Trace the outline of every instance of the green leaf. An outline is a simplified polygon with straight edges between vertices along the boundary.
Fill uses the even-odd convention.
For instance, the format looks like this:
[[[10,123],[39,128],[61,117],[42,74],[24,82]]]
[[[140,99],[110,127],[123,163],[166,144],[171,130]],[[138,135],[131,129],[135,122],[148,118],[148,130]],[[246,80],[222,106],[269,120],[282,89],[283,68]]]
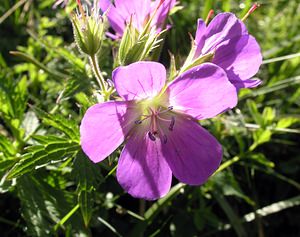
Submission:
[[[243,237],[247,236],[246,232],[242,224],[241,220],[237,215],[234,210],[230,205],[223,195],[219,191],[215,190],[213,191],[214,197],[227,216],[237,235],[237,236],[242,237]]]
[[[78,201],[82,215],[84,223],[87,228],[91,219],[93,213],[94,199],[94,192],[96,188],[100,182],[103,178],[101,174],[99,166],[91,162],[83,153],[84,152],[79,152],[74,160],[74,164],[73,175],[77,181],[78,185]]]
[[[4,157],[6,158],[14,156],[17,152],[16,152],[15,148],[10,140],[6,137],[0,134],[0,159]]]
[[[58,80],[60,80],[67,77],[68,76],[57,71],[54,71],[48,68],[43,64],[33,57],[25,53],[20,52],[16,51],[11,51],[10,53],[15,56],[17,56],[33,64],[39,68],[43,70]]]
[[[247,100],[247,105],[251,115],[254,120],[258,125],[263,126],[263,118],[261,114],[259,112],[257,108],[257,107],[256,103],[252,100]]]
[[[300,122],[300,119],[295,117],[285,117],[287,118],[283,118],[279,120],[276,126],[276,128],[287,128],[291,126],[295,123]]]
[[[219,172],[214,175],[211,179],[210,181],[213,182],[214,186],[215,184],[220,191],[221,189],[222,194],[226,196],[235,196],[241,198],[246,201],[249,205],[254,205],[254,201],[250,199],[247,195],[244,194],[234,176],[232,172],[228,171],[224,172]]]
[[[256,130],[253,134],[254,142],[249,149],[251,151],[252,151],[258,146],[262,144],[270,141],[272,134],[273,133],[269,130],[257,129],[259,130]]]
[[[44,237],[49,236],[56,236],[54,232],[54,226],[60,222],[69,212],[72,208],[72,200],[67,193],[52,187],[41,179],[43,178],[39,176],[34,177],[32,176],[24,176],[18,182],[18,195],[21,201],[22,216],[27,223],[27,234],[30,236]],[[72,237],[80,233],[84,236],[88,236],[87,231],[83,226],[83,224],[78,217],[78,213],[73,213],[73,217],[69,216],[64,222],[66,224],[71,225],[72,233]],[[60,226],[64,229],[64,225]]]
[[[137,236],[144,232],[146,230],[147,226],[151,224],[154,218],[161,212],[164,207],[176,197],[181,189],[185,187],[185,184],[181,183],[178,183],[178,184],[172,187],[168,194],[164,197],[155,202],[145,213],[144,218],[145,216],[145,220],[138,223],[131,231],[129,236],[133,236],[131,237]]]
[[[276,114],[274,109],[270,107],[265,107],[262,114],[263,121],[264,127],[265,127],[272,124],[275,118]]]
[[[72,140],[57,138],[57,141],[49,140],[48,142],[46,138],[44,140],[45,143],[38,145],[34,145],[27,148],[28,153],[22,155],[19,161],[8,171],[7,175],[7,179],[17,178],[26,174],[34,170],[42,167],[50,163],[50,162],[61,161],[65,159],[74,157],[80,148],[78,144]],[[42,141],[42,139],[39,140]]]
[[[62,132],[71,139],[75,142],[79,143],[80,138],[79,133],[78,124],[73,120],[69,119],[69,120],[58,114],[53,115],[45,112],[37,108],[34,108],[34,109],[38,115],[42,120],[42,124],[48,125],[57,129]]]

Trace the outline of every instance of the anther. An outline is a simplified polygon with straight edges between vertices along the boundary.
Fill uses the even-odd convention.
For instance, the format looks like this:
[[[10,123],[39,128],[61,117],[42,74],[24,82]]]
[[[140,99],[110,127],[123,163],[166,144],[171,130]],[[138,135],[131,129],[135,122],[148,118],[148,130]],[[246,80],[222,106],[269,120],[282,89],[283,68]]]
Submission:
[[[208,25],[208,23],[214,14],[214,10],[211,9],[208,14],[205,21],[205,24]]]
[[[148,138],[149,136],[150,140],[155,141],[156,139],[156,138],[153,133],[152,134],[149,130],[148,134]]]
[[[173,110],[173,106],[168,106],[168,110]]]
[[[167,137],[168,136],[164,135],[163,134],[162,139],[163,144],[166,144],[167,142]]]
[[[135,124],[137,124],[137,125],[142,123],[142,120],[137,120],[136,119]]]
[[[169,126],[169,130],[172,131],[173,131],[173,130],[175,123],[175,118],[173,115],[171,118],[171,122]]]

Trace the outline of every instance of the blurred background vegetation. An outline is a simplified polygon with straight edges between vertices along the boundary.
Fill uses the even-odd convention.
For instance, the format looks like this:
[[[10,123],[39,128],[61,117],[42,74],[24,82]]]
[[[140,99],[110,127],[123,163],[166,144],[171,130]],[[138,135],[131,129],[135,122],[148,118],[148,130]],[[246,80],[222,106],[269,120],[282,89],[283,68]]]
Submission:
[[[261,0],[261,6],[246,21],[249,31],[260,43],[264,57],[264,62],[257,76],[264,81],[262,85],[253,90],[244,89],[239,92],[239,106],[223,115],[200,123],[211,131],[223,145],[224,153],[223,161],[218,173],[200,187],[185,186],[174,179],[172,191],[164,198],[156,202],[146,202],[135,199],[124,193],[114,177],[119,151],[110,156],[107,161],[92,165],[80,150],[78,128],[83,112],[98,100],[95,94],[95,82],[86,58],[80,55],[73,42],[73,35],[69,16],[76,3],[72,1],[66,9],[61,7],[52,9],[55,0],[2,0],[0,7],[0,201],[0,224],[1,236],[184,236],[280,236],[300,236],[300,194],[300,86],[300,0]],[[240,1],[230,0],[180,0],[183,9],[170,17],[172,27],[167,36],[160,61],[169,66],[169,51],[175,55],[178,66],[183,62],[190,49],[190,35],[195,33],[197,17],[205,18],[210,8],[216,12],[231,11],[241,18],[254,2],[249,0]],[[99,56],[100,64],[109,77],[112,69],[112,56],[111,47],[116,44],[107,38]]]

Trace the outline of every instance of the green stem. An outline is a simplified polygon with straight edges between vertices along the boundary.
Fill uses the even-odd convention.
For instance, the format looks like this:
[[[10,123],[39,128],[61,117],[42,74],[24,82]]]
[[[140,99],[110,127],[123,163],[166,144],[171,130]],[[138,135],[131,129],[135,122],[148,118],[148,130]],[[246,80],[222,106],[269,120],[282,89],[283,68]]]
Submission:
[[[63,226],[66,221],[80,208],[79,204],[75,205],[77,206],[73,206],[75,207],[68,213],[54,226],[54,230],[57,231],[60,226]]]
[[[98,63],[98,61],[96,56],[95,54],[89,57],[90,61],[94,74],[102,92],[105,97],[107,93],[106,83],[101,71],[100,70]]]

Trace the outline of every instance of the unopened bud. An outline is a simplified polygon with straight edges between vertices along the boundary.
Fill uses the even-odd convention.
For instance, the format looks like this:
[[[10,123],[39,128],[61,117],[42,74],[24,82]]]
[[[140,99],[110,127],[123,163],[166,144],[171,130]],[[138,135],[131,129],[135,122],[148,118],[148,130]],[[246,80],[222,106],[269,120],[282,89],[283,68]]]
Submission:
[[[77,2],[79,9],[79,13],[73,14],[72,17],[72,21],[74,36],[77,45],[80,50],[84,53],[91,56],[96,55],[100,50],[104,33],[106,26],[106,19],[105,15],[101,16],[99,9],[96,4],[90,12],[84,11],[82,4],[79,0]]]

